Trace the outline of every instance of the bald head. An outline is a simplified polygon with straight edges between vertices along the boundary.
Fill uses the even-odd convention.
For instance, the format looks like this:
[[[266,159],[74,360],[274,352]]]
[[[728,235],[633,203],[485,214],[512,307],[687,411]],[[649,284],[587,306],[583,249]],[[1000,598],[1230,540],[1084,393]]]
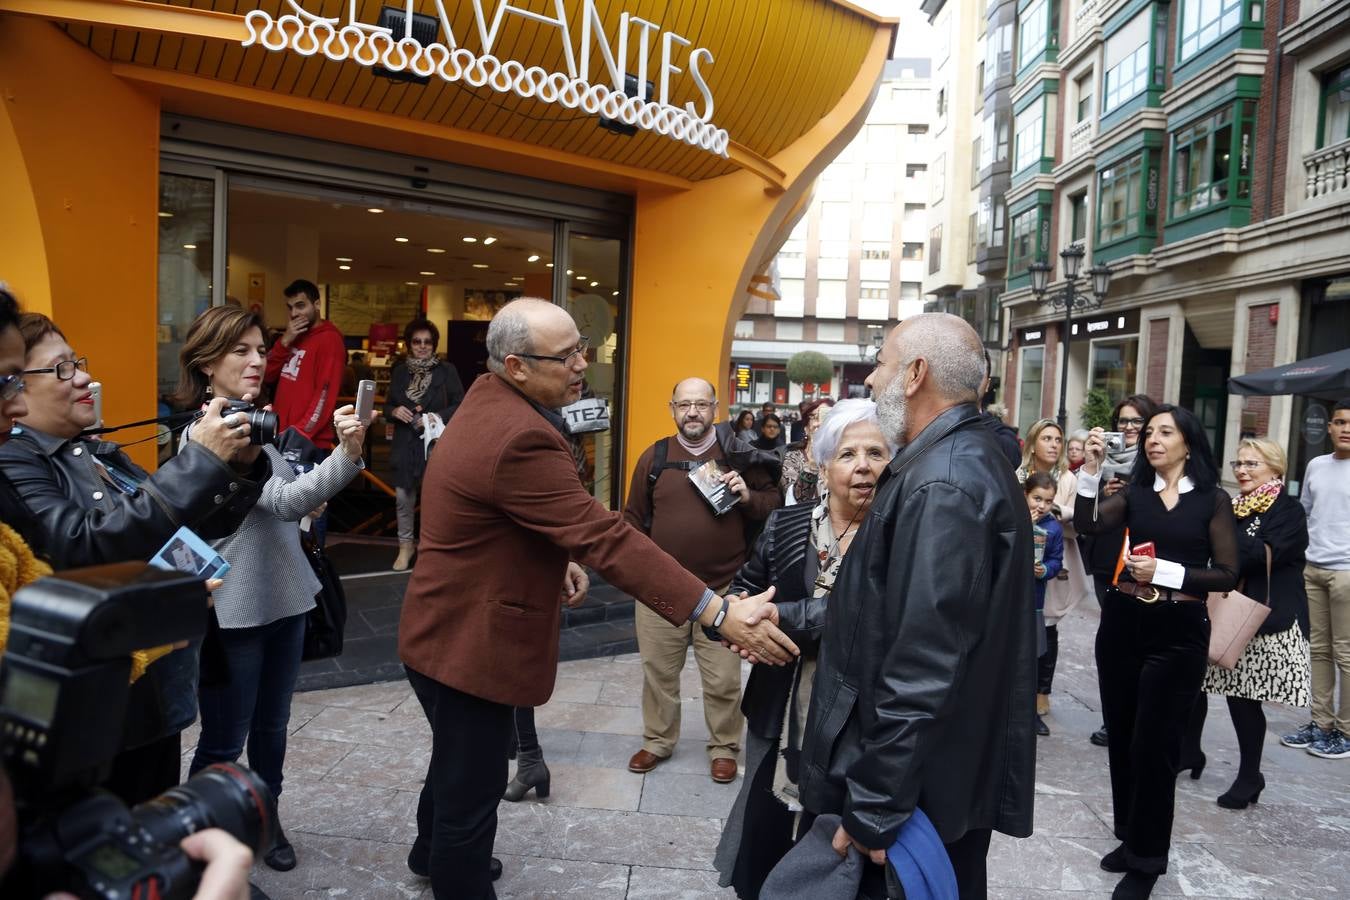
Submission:
[[[705,379],[697,377],[690,377],[677,383],[672,392],[672,401],[683,395],[699,394],[707,399],[716,399],[715,389],[711,382]]]
[[[491,320],[487,333],[488,368],[495,374],[507,380],[533,400],[549,408],[557,408],[579,399],[587,365],[586,355],[574,319],[562,308],[541,298],[523,297],[506,304]]]
[[[898,356],[901,369],[920,359],[925,360],[929,371],[930,388],[942,399],[955,403],[976,402],[985,374],[985,353],[983,345],[974,329],[962,318],[946,313],[926,313],[906,319],[894,329],[889,342]]]

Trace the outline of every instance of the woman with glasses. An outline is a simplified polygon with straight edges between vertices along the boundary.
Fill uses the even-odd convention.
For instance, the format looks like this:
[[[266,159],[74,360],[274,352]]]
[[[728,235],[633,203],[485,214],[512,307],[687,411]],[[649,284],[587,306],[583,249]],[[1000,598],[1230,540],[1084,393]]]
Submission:
[[[415,515],[420,485],[426,464],[427,454],[423,438],[426,416],[435,416],[444,426],[463,399],[464,389],[455,368],[439,359],[436,354],[439,338],[439,329],[426,318],[412,320],[403,331],[408,356],[393,369],[384,407],[385,419],[393,424],[393,439],[390,452],[391,480],[395,486],[399,552],[392,567],[393,571],[405,571],[410,564],[415,551]]]
[[[1026,434],[1023,446],[1023,460],[1015,475],[1023,485],[1031,475],[1040,472],[1048,475],[1055,481],[1056,491],[1051,511],[1062,528],[1064,536],[1062,565],[1058,575],[1046,584],[1043,610],[1045,635],[1045,648],[1038,661],[1037,710],[1036,731],[1042,736],[1049,736],[1050,732],[1042,717],[1049,715],[1053,678],[1058,658],[1058,622],[1073,609],[1091,588],[1073,531],[1073,508],[1077,485],[1077,476],[1068,470],[1061,429],[1054,419],[1042,419],[1033,424]]]
[[[1309,706],[1311,677],[1308,638],[1308,604],[1303,577],[1304,557],[1309,538],[1305,513],[1300,503],[1285,491],[1286,454],[1278,444],[1267,439],[1248,438],[1240,442],[1236,457],[1230,464],[1240,492],[1232,501],[1237,527],[1242,593],[1271,607],[1266,620],[1231,670],[1209,665],[1203,691],[1225,696],[1238,741],[1239,769],[1233,784],[1216,802],[1226,809],[1242,809],[1257,801],[1265,785],[1261,762],[1266,725],[1262,702],[1277,702],[1299,710]],[[1205,694],[1200,695],[1191,722],[1189,757],[1204,758],[1199,744],[1207,707]]]
[[[799,759],[825,610],[838,571],[871,506],[876,483],[894,453],[881,432],[873,400],[847,398],[827,411],[812,441],[812,454],[822,476],[820,499],[773,511],[749,558],[733,580],[730,591],[755,594],[773,585],[782,627],[802,649],[798,661],[787,667],[753,666],[743,694],[742,709],[746,717],[745,778],[723,830],[715,861],[721,886],[733,886],[741,900],[757,899],[766,876],[793,844],[795,815],[802,809],[797,793]],[[804,835],[810,823],[796,830]]]
[[[751,441],[750,445],[757,449],[772,452],[785,445],[782,423],[778,415],[774,413],[768,413],[763,418],[760,424],[759,436]]]
[[[1084,534],[1126,527],[1129,543],[1119,577],[1105,593],[1095,649],[1103,712],[1106,720],[1115,835],[1122,843],[1100,861],[1104,871],[1124,874],[1113,894],[1114,900],[1146,898],[1168,866],[1177,774],[1187,767],[1196,779],[1205,762],[1182,759],[1189,719],[1205,678],[1210,631],[1206,601],[1208,593],[1232,590],[1238,580],[1239,550],[1232,501],[1220,487],[1207,438],[1193,412],[1166,404],[1157,407],[1146,423],[1127,487],[1108,498],[1099,496],[1107,450],[1103,429],[1093,429],[1086,444],[1075,507],[1075,527]]]
[[[226,535],[238,527],[258,496],[268,471],[265,466],[236,470],[229,464],[237,452],[248,445],[248,426],[234,428],[234,415],[221,416],[224,400],[214,404],[197,424],[198,441],[148,475],[117,446],[82,434],[96,423],[86,360],[72,351],[62,331],[45,315],[24,312],[18,320],[25,352],[27,410],[10,440],[0,450],[0,469],[23,497],[34,518],[50,560],[58,569],[150,558],[185,524],[205,540]],[[178,783],[180,771],[180,732],[196,718],[196,647],[175,651],[157,664],[134,686],[124,730],[124,751],[116,760],[106,787],[130,804],[147,800]]]
[[[1121,491],[1126,485],[1139,449],[1139,438],[1145,421],[1153,415],[1154,402],[1145,395],[1132,395],[1119,402],[1114,408],[1110,422],[1104,431],[1114,430],[1122,436],[1121,446],[1108,449],[1103,462],[1110,465],[1105,481],[1101,486],[1100,497],[1109,497]],[[1123,527],[1114,529],[1098,529],[1092,537],[1080,535],[1079,542],[1086,568],[1092,577],[1096,597],[1100,606],[1115,574],[1125,536]],[[1107,746],[1107,731],[1104,725],[1090,736],[1092,744],[1103,747]]]

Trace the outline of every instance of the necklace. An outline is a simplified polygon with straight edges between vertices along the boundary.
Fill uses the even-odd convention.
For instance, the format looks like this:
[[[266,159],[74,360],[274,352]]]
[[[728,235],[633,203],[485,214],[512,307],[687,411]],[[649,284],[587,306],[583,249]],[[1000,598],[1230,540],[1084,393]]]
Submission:
[[[836,537],[827,549],[819,550],[818,555],[820,564],[814,586],[819,590],[828,591],[832,589],[834,577],[834,571],[837,567],[843,554],[840,546],[853,530],[864,508],[860,505],[854,512],[843,532]],[[834,526],[827,509],[826,518],[833,533]]]

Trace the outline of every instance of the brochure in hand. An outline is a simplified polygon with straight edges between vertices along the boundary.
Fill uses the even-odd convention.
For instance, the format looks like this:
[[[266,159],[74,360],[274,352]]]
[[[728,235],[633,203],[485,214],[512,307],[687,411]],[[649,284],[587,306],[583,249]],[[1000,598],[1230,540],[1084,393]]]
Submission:
[[[178,571],[205,579],[223,578],[230,568],[230,564],[225,560],[209,545],[185,526],[179,529],[149,561],[151,565],[168,571]]]
[[[1046,529],[1033,525],[1034,562],[1040,564],[1043,562],[1047,537],[1048,533]]]
[[[722,516],[740,501],[740,496],[728,488],[721,480],[723,471],[716,462],[710,460],[690,470],[688,476],[690,480],[710,506],[715,516]]]

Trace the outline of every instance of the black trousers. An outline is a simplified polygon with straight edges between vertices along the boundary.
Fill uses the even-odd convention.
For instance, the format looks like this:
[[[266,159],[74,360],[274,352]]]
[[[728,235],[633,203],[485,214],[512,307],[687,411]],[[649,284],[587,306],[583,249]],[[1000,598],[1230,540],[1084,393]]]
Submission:
[[[1124,843],[1129,867],[1150,874],[1166,872],[1173,820],[1175,784],[1190,716],[1199,695],[1206,669],[1210,625],[1204,603],[1191,601],[1147,603],[1109,589],[1104,597],[1096,650],[1102,706],[1109,737],[1108,750],[1116,837]]]
[[[1057,663],[1059,638],[1057,625],[1045,625],[1045,652],[1038,658],[1037,671],[1037,693],[1048,695],[1052,693],[1052,683]]]
[[[497,824],[497,807],[508,781],[508,748],[514,727],[513,708],[460,692],[405,667],[408,677],[432,729],[432,754],[417,810],[418,833],[411,854],[428,865],[435,900],[482,900],[496,897],[490,874],[490,863]]]

